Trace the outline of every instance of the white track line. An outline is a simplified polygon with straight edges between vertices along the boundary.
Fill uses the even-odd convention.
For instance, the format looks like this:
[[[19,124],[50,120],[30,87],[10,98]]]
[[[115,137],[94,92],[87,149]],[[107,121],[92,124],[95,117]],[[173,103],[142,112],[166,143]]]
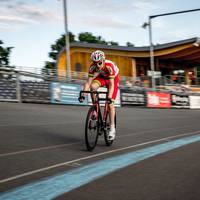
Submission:
[[[43,150],[45,150],[57,148],[68,146],[69,146],[80,143],[81,142],[76,142],[72,143],[65,144],[55,145],[49,146],[38,148],[36,148],[25,150],[13,152],[0,154],[0,157],[4,157],[7,156],[20,154],[25,153],[38,151]]]
[[[75,162],[75,163],[80,161],[89,159],[113,153],[118,152],[129,149],[137,147],[142,146],[149,144],[155,143],[163,141],[165,141],[179,137],[181,137],[194,134],[200,133],[200,129],[199,131],[192,132],[183,134],[181,134],[174,136],[167,137],[151,141],[138,144],[121,148],[116,149],[104,152],[89,156],[84,157],[69,161],[61,163],[47,167],[36,170],[35,170],[21,174],[4,179],[0,180],[0,183],[3,183],[14,180],[27,176],[41,172],[45,171],[59,167],[70,164]]]
[[[57,145],[53,145],[44,147],[28,149],[29,150],[23,150],[14,152],[4,153],[0,154],[0,158],[2,157],[16,155],[26,153],[34,152],[44,150],[59,148],[68,146],[75,145],[80,143],[82,142],[76,142],[72,143],[62,144]],[[126,135],[117,136],[117,138],[122,138],[129,137],[141,134],[143,134],[156,131],[160,131],[171,130],[180,128],[184,128],[182,125],[181,127],[171,128],[154,129],[150,130],[143,131],[132,133],[124,134]],[[185,126],[185,128],[191,127],[193,126]]]
[[[134,136],[140,134],[148,133],[156,131],[162,131],[171,130],[176,129],[174,130],[181,128],[185,128],[194,127],[192,126],[179,126],[181,127],[171,128],[173,127],[168,128],[164,128],[154,129],[143,131],[132,133],[128,133],[124,135],[117,136],[117,138],[129,137],[133,135]]]
[[[34,123],[20,124],[1,124],[0,127],[15,127],[15,126],[19,127],[23,127],[36,126],[43,126],[56,125],[60,125],[73,124],[77,124],[79,123],[80,125],[80,122],[74,121],[66,121],[68,122],[53,123],[48,123],[50,122],[44,123]]]

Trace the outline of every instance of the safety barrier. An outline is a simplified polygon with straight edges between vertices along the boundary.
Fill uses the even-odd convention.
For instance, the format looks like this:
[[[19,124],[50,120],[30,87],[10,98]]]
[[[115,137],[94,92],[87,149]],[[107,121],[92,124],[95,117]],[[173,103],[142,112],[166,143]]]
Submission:
[[[120,90],[121,96],[121,105],[124,106],[146,106],[146,92],[143,90],[135,90],[128,88],[126,89],[122,89]]]
[[[18,74],[11,72],[4,72],[0,71],[0,101],[9,101],[20,102],[21,98],[20,97],[20,91],[18,78]]]
[[[194,94],[189,96],[190,102],[190,109],[200,109],[200,95]]]
[[[188,94],[173,92],[171,94],[171,108],[190,108],[190,101],[189,96]]]
[[[20,82],[21,94],[21,101],[24,102],[42,103],[49,103],[50,101],[50,88],[49,82],[41,81],[43,82],[26,81],[22,81]]]
[[[78,100],[79,94],[82,88],[82,86],[78,84],[69,84],[56,82],[52,82],[54,83],[51,83],[51,103],[56,104],[66,104],[75,105],[80,104]],[[88,100],[86,97],[86,99],[83,104],[83,105],[87,105],[88,104]]]
[[[17,101],[16,83],[16,81],[14,80],[0,80],[0,100],[3,101]]]
[[[171,106],[171,101],[170,94],[166,92],[160,92],[152,91],[148,91],[147,94],[147,107],[152,108],[170,108]]]
[[[6,72],[0,72],[0,101],[28,102],[37,103],[69,104],[72,105],[91,105],[91,99],[86,97],[86,101],[82,104],[77,101],[80,90],[82,89],[82,83],[69,83],[59,82],[51,80],[45,80],[43,77],[34,75],[34,74]],[[118,96],[116,102],[116,106],[138,106],[152,108],[175,108],[200,109],[200,93],[193,93],[186,90],[181,92],[161,90],[153,91],[144,87],[121,87],[118,93]]]

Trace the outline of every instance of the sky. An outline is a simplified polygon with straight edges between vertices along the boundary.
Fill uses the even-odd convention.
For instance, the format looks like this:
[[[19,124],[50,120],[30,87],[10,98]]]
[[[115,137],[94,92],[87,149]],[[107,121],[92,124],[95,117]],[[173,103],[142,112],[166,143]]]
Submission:
[[[148,21],[148,16],[171,12],[194,9],[200,8],[200,0],[167,0],[163,1],[159,0],[75,0],[67,0],[68,20],[68,27],[71,32],[77,36],[81,32],[90,32],[96,36],[101,36],[107,41],[114,41],[119,43],[119,45],[125,45],[128,41],[132,43],[136,46],[145,46],[149,45],[148,29],[143,29],[142,24]],[[51,50],[51,46],[65,31],[64,27],[63,8],[63,0],[0,0],[0,38],[4,43],[5,47],[13,47],[10,59],[10,64],[24,68],[34,68],[39,69],[44,66],[45,61],[51,61],[48,54]],[[155,18],[152,20],[153,44],[161,44],[196,37],[200,37],[200,11]]]

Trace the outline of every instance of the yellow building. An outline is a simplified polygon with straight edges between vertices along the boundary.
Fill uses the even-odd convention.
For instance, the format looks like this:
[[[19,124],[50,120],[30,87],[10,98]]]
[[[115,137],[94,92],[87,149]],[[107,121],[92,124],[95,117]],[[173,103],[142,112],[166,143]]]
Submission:
[[[149,47],[137,47],[115,46],[87,43],[81,43],[77,42],[70,45],[71,71],[76,72],[83,72],[87,73],[89,67],[91,62],[90,57],[92,52],[98,49],[104,51],[106,55],[106,59],[109,59],[115,62],[119,68],[121,77],[132,77],[134,78],[143,75],[147,75],[147,73],[150,69],[150,58]],[[160,71],[162,75],[172,75],[174,70],[185,70],[185,76],[187,77],[190,71],[196,71],[198,66],[200,66],[200,38],[192,38],[186,40],[178,41],[170,43],[155,45],[154,48],[155,70]],[[57,68],[58,76],[66,76],[66,52],[64,48],[60,53],[57,60]]]

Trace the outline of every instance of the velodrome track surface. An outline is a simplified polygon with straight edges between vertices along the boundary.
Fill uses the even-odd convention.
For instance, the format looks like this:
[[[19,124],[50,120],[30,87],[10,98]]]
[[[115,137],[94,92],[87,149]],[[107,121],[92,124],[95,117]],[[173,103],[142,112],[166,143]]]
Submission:
[[[0,199],[65,199],[69,200],[82,199],[136,200],[166,200],[170,199],[185,200],[200,200],[199,182],[200,178],[200,161],[199,157],[200,149],[200,110],[156,109],[134,108],[117,108],[118,127],[116,140],[112,147],[106,147],[103,140],[100,139],[99,144],[93,152],[87,152],[84,143],[84,124],[88,107],[75,106],[9,103],[1,102],[0,107]],[[57,185],[53,184],[57,182],[52,178],[61,177]],[[98,176],[98,172],[105,172],[105,174]],[[89,179],[87,184],[84,182]],[[113,158],[116,160],[109,160]]]

